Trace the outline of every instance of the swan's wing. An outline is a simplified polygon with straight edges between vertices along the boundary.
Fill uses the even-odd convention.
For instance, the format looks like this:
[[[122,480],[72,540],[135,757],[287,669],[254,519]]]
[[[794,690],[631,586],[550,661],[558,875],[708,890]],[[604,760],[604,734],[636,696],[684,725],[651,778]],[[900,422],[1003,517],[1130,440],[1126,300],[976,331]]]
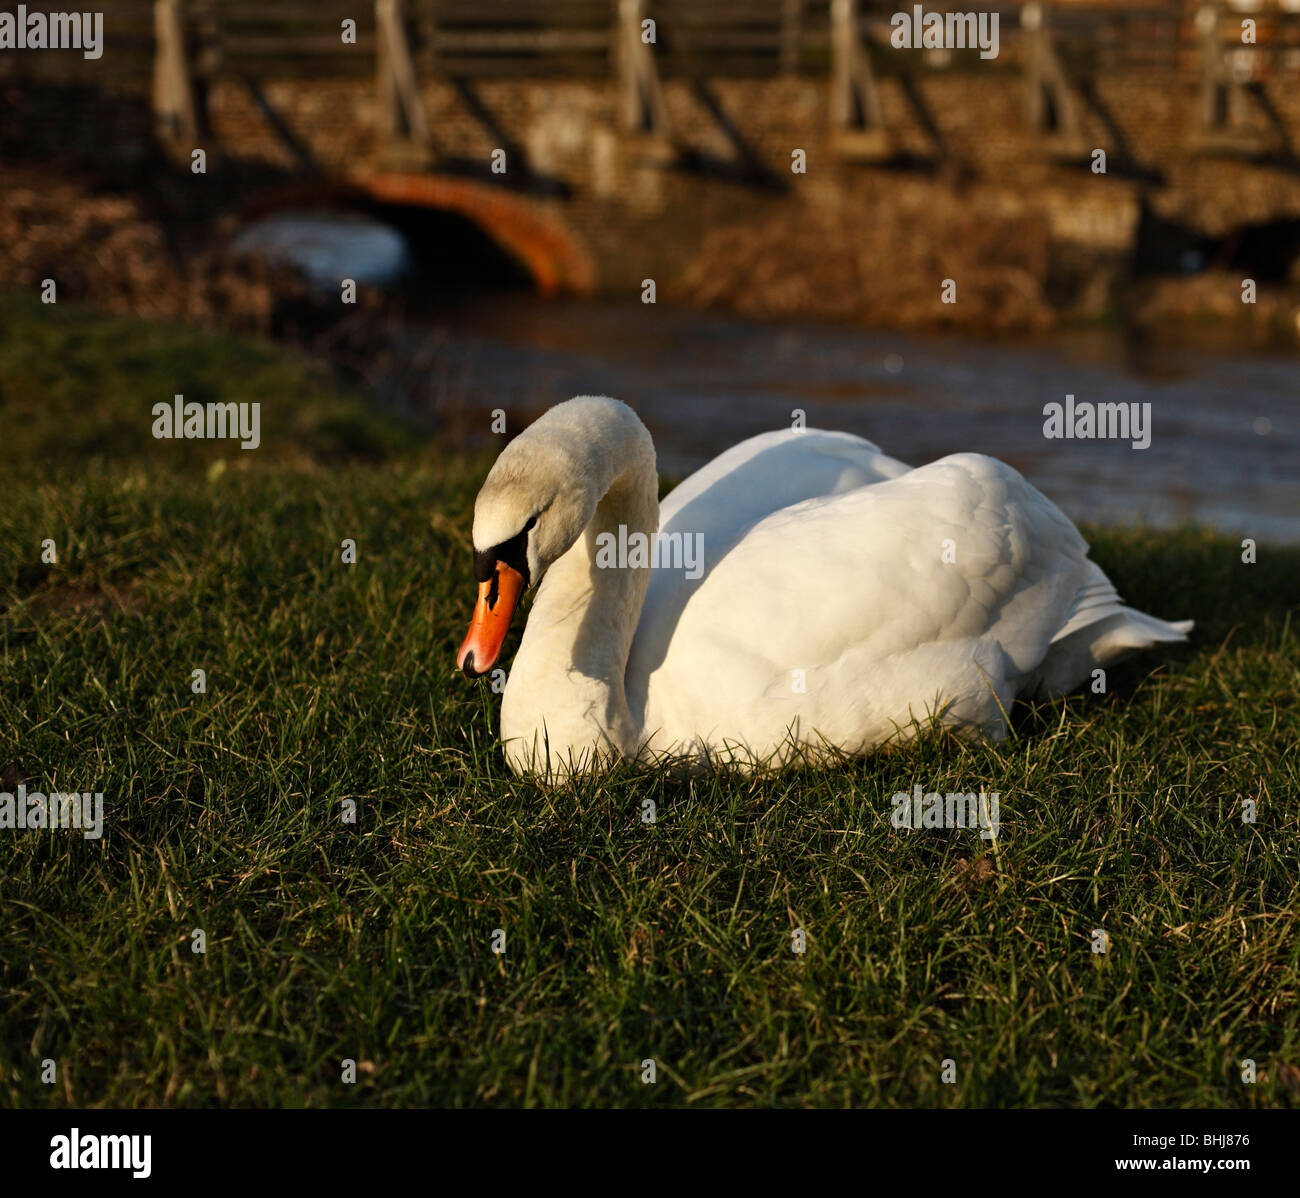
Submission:
[[[1069,619],[1078,593],[1092,579],[1083,538],[1059,509],[1008,465],[980,455],[960,454],[845,492],[793,504],[760,520],[719,555],[703,540],[704,573],[694,582],[657,570],[632,650],[628,697],[647,693],[646,733],[667,728],[674,742],[711,738],[731,726],[781,741],[783,724],[798,723],[847,748],[912,711],[919,717],[938,702],[965,720],[995,722],[1000,706],[1009,707],[1020,679],[1041,663],[1053,638]]]
[[[958,454],[852,493],[789,507],[762,522],[720,562],[716,586],[727,585],[739,571],[756,579],[749,619],[761,620],[762,590],[784,592],[783,606],[824,596],[814,609],[824,630],[811,638],[796,631],[790,641],[831,654],[846,644],[869,644],[884,656],[921,644],[993,636],[1022,671],[1034,667],[1072,612],[1077,594],[1092,575],[1084,540],[1062,511],[1010,466],[981,454]]]
[[[693,592],[684,607],[709,608],[716,597],[720,616],[744,616],[745,626],[776,634],[778,644],[804,643],[821,657],[848,643],[872,643],[884,654],[915,644],[995,632],[1016,661],[1030,669],[1075,611],[1076,596],[1101,575],[1087,560],[1087,545],[1065,514],[1010,466],[981,454],[958,454],[860,486],[772,509],[770,494],[790,489],[786,475],[774,475],[757,497],[730,494],[724,483],[741,475],[737,470],[700,494],[711,502],[698,521],[688,503],[661,524],[662,529],[702,535],[704,574],[694,584],[671,571],[658,571],[652,581]],[[710,543],[711,523],[728,531],[745,521],[747,502],[770,509],[736,542]],[[731,596],[725,606],[719,600],[723,589]]]
[[[787,429],[761,434],[735,445],[690,476],[661,502],[660,531],[684,530],[706,534],[719,550],[739,539],[761,519],[804,500],[839,494],[901,475],[911,468],[883,454],[873,443],[850,434],[809,429],[798,431]]]

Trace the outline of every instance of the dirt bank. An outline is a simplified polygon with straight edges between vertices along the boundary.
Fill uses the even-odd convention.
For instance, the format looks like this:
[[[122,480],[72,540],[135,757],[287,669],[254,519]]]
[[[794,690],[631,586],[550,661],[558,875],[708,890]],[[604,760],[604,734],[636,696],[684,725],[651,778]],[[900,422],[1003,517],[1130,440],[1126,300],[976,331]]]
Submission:
[[[1201,321],[1291,343],[1300,335],[1300,278],[1258,286],[1255,304],[1241,302],[1242,279],[1225,269],[1138,278],[1115,259],[1062,262],[1043,222],[1020,215],[1000,218],[966,207],[955,193],[939,224],[952,235],[943,245],[916,231],[936,224],[910,220],[906,205],[881,202],[876,212],[810,212],[805,220],[771,215],[710,231],[692,268],[662,298],[759,317],[817,319],[903,329],[958,327],[968,332],[1012,334],[1101,319],[1154,328],[1184,329]],[[401,314],[406,298],[361,291],[355,306],[315,294],[289,269],[233,255],[228,247],[239,224],[208,193],[209,212],[194,211],[186,185],[164,164],[150,164],[140,172],[136,186],[31,161],[0,165],[0,281],[10,288],[38,290],[48,278],[56,281],[59,301],[85,302],[116,312],[175,319],[305,342],[354,371],[367,356],[396,351],[385,321]],[[948,278],[957,303],[943,304],[939,292]]]

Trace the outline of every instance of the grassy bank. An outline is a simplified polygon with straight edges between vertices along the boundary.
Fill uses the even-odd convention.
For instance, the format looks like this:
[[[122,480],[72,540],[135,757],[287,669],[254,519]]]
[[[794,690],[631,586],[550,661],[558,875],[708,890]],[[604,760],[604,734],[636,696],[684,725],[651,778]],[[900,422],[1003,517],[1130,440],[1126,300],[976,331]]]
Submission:
[[[107,814],[101,842],[67,831],[0,831],[0,1102],[10,1105],[763,1104],[1280,1106],[1300,1104],[1299,759],[1295,608],[1300,596],[1300,554],[1261,547],[1259,564],[1243,566],[1236,542],[1204,533],[1094,535],[1095,556],[1136,606],[1199,622],[1194,644],[1112,673],[1109,692],[1021,711],[1004,746],[963,744],[940,736],[836,770],[682,782],[631,769],[554,795],[507,775],[495,746],[496,697],[452,668],[472,599],[468,516],[486,461],[461,461],[377,421],[303,362],[253,343],[1,301],[0,422],[13,481],[0,508],[0,789],[102,790]],[[256,452],[151,439],[148,408],[178,391],[197,399],[262,400],[264,447]],[[894,831],[889,797],[916,784],[940,791],[985,787],[1001,793],[1002,836],[994,849],[972,832]],[[340,564],[342,539],[356,539],[358,564]],[[57,1084],[41,1084],[42,1059],[59,1062]],[[1258,1083],[1241,1084],[1242,1059],[1258,1062]],[[1107,930],[1109,952],[1092,952],[1093,928]],[[40,562],[45,537],[58,545],[57,565]],[[807,953],[791,953],[793,928],[807,931]],[[1241,799],[1258,803],[1257,823],[1242,823]],[[358,1062],[355,1085],[341,1083],[342,1060]],[[656,824],[639,820],[645,798],[658,804]],[[644,1059],[657,1061],[657,1083],[641,1083]],[[956,1062],[956,1084],[940,1083],[944,1060]]]

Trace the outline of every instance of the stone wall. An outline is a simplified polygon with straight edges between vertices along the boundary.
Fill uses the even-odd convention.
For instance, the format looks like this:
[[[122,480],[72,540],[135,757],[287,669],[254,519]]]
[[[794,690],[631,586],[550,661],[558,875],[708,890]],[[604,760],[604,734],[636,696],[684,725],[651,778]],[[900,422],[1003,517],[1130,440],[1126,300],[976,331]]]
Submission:
[[[1132,254],[1143,208],[1206,236],[1220,237],[1244,225],[1300,219],[1300,171],[1260,107],[1244,105],[1250,125],[1210,146],[1199,128],[1199,94],[1194,74],[1110,73],[1097,79],[1077,144],[1062,148],[1025,127],[1023,81],[1017,70],[993,64],[988,69],[936,71],[880,81],[886,120],[900,157],[892,164],[854,162],[839,154],[829,134],[825,80],[799,76],[665,83],[673,146],[619,132],[613,81],[483,81],[467,92],[448,82],[423,84],[433,141],[434,168],[520,188],[542,209],[570,227],[595,257],[603,290],[632,296],[652,277],[663,297],[732,304],[746,310],[834,315],[895,323],[1043,324],[1065,311],[1094,315],[1108,304],[1110,283]],[[304,154],[326,171],[391,169],[391,152],[375,137],[375,90],[368,79],[264,82],[261,93],[284,127],[277,129],[247,84],[221,78],[209,89],[209,150],[215,173],[260,180],[261,172],[301,173]],[[117,116],[118,132],[106,133],[93,103],[52,111],[48,100],[19,114],[20,143],[103,148],[131,124]],[[1282,127],[1300,145],[1300,87],[1274,81],[1269,93]],[[507,175],[493,177],[488,165],[495,149],[507,150]],[[959,304],[940,305],[940,283],[957,280]],[[1086,154],[1105,148],[1109,172],[1093,174]],[[806,152],[807,173],[791,173],[793,150]]]

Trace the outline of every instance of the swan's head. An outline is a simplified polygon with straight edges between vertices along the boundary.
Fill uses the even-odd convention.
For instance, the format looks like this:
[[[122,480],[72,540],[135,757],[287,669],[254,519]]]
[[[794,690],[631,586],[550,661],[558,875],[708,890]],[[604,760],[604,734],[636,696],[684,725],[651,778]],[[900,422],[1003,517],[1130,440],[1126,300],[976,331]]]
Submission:
[[[526,589],[539,584],[549,567],[575,543],[591,521],[609,480],[601,434],[605,409],[592,407],[597,403],[621,409],[635,420],[629,409],[613,400],[581,398],[556,406],[508,444],[494,464],[476,500],[473,526],[474,570],[479,594],[469,630],[457,656],[457,666],[470,678],[489,672],[497,661],[515,611]]]

